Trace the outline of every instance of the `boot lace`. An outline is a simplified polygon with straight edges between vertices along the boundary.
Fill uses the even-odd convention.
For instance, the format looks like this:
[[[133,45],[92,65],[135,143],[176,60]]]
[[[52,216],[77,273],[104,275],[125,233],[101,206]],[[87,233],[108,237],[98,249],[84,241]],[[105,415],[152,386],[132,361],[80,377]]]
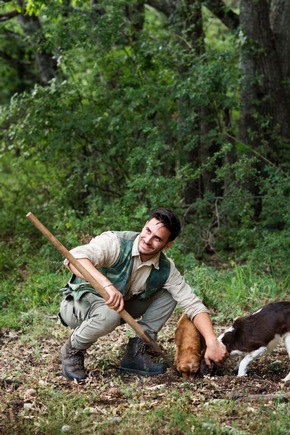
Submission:
[[[70,351],[69,353],[69,357],[71,361],[75,368],[82,369],[84,369],[84,357],[85,351],[79,350],[75,351]]]
[[[144,354],[146,353],[148,347],[144,342],[140,342],[136,347],[136,349],[133,355],[133,357],[136,357],[139,353]]]

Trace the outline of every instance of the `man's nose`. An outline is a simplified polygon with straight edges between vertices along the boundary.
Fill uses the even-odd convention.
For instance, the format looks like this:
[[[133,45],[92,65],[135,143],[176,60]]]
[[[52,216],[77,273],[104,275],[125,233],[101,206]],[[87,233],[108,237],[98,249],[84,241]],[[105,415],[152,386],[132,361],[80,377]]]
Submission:
[[[144,240],[146,244],[149,244],[147,245],[151,244],[152,238],[152,236],[150,235],[146,235],[148,236],[145,236]]]

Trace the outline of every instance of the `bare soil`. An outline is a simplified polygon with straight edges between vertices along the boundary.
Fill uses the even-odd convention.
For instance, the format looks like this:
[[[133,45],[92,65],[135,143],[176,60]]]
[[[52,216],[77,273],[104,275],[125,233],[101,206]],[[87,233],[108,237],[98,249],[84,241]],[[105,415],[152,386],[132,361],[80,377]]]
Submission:
[[[261,400],[289,400],[290,392],[290,382],[284,383],[280,380],[289,373],[289,358],[285,348],[279,347],[270,354],[265,355],[251,364],[247,377],[238,378],[233,370],[235,363],[230,361],[218,369],[214,376],[198,377],[188,380],[181,379],[171,368],[165,374],[148,378],[124,374],[120,379],[118,372],[118,365],[129,337],[134,334],[127,325],[116,329],[113,333],[99,340],[88,350],[85,362],[89,373],[88,379],[79,384],[67,380],[62,376],[59,358],[59,349],[71,332],[59,324],[55,318],[50,318],[45,320],[49,328],[38,334],[34,326],[31,326],[31,333],[3,328],[0,332],[0,357],[1,361],[0,372],[0,433],[7,433],[6,428],[24,414],[27,409],[33,410],[39,415],[45,412],[46,406],[43,391],[65,391],[69,395],[74,392],[82,393],[85,397],[88,391],[94,391],[94,397],[90,397],[90,404],[101,413],[108,413],[109,408],[122,408],[127,402],[126,386],[142,391],[142,399],[148,407],[156,407],[165,403],[171,390],[181,394],[190,391],[196,411],[199,404],[209,400],[218,399],[255,402]],[[168,357],[173,361],[174,343],[174,331],[178,317],[177,313],[169,321],[159,335],[159,343]],[[216,327],[217,333],[224,329]]]

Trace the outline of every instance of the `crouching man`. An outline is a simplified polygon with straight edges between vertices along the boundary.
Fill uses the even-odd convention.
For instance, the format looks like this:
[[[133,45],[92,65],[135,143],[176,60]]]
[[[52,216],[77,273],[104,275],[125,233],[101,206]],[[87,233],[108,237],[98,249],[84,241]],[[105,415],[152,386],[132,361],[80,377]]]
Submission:
[[[72,273],[72,277],[63,289],[63,299],[61,303],[59,315],[62,323],[74,330],[61,349],[62,367],[63,374],[67,379],[80,381],[88,377],[84,364],[85,351],[96,342],[98,338],[110,333],[123,322],[118,313],[124,308],[142,327],[154,340],[179,303],[183,311],[190,317],[204,338],[207,346],[205,361],[209,366],[211,360],[218,364],[226,357],[225,346],[217,340],[207,309],[193,291],[176,268],[172,260],[167,257],[164,251],[171,246],[181,229],[180,221],[170,210],[162,208],[153,210],[140,233],[128,231],[107,231],[93,238],[90,243],[74,248],[70,252],[104,288],[110,297],[106,302],[72,265],[65,259],[65,264]],[[120,365],[120,372],[151,376],[166,372],[166,365],[162,363],[158,364],[152,362],[148,353],[148,346],[138,336],[130,338]]]

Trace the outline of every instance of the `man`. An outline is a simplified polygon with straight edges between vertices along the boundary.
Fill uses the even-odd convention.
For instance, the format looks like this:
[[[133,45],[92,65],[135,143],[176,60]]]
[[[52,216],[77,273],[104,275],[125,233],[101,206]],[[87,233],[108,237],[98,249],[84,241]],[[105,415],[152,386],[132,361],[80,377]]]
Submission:
[[[80,381],[86,378],[87,374],[84,365],[84,353],[100,337],[108,334],[121,324],[122,320],[118,313],[124,308],[143,328],[154,340],[178,304],[187,315],[193,320],[195,325],[205,339],[207,347],[204,360],[209,366],[212,360],[218,364],[226,357],[226,348],[217,340],[207,309],[186,282],[173,263],[163,251],[170,247],[180,231],[180,221],[170,210],[162,208],[153,210],[140,233],[126,231],[122,232],[107,231],[92,239],[90,243],[70,250],[72,254],[103,287],[110,296],[106,302],[87,281],[86,282],[74,266],[65,259],[65,264],[73,275],[63,290],[63,299],[61,303],[59,316],[63,323],[73,329],[73,333],[61,349],[62,367],[63,374],[67,379]],[[138,337],[130,338],[120,365],[120,371],[150,376],[166,372],[166,364],[153,364],[147,351],[149,347]]]

